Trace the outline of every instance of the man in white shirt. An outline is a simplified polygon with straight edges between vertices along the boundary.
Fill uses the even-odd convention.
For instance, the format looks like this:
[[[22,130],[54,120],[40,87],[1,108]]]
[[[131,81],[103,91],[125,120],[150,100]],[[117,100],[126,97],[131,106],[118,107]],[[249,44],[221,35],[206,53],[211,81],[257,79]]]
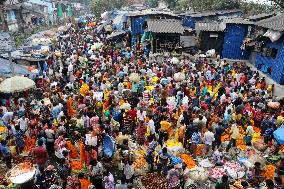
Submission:
[[[212,149],[212,145],[213,141],[215,141],[214,133],[212,132],[212,128],[210,127],[204,134],[204,143],[205,143],[202,153],[203,156],[205,156],[207,151],[208,151],[208,156],[212,155],[211,154]]]
[[[28,131],[26,130],[28,130],[28,126],[29,120],[27,117],[26,118],[24,114],[18,121],[20,126],[20,130],[27,135],[28,135]]]
[[[150,114],[149,119],[150,119],[148,123],[149,128],[150,132],[150,136],[155,136],[155,127],[154,122],[151,115]]]

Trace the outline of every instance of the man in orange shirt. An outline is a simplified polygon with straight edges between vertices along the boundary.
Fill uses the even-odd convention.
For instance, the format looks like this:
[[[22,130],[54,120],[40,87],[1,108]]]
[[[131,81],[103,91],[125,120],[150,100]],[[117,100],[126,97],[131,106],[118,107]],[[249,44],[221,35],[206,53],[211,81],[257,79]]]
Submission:
[[[168,139],[168,130],[171,126],[171,123],[167,121],[167,117],[165,116],[163,116],[163,118],[161,122],[160,123],[161,129],[160,127],[159,142],[161,146],[163,143],[163,141],[167,141]]]

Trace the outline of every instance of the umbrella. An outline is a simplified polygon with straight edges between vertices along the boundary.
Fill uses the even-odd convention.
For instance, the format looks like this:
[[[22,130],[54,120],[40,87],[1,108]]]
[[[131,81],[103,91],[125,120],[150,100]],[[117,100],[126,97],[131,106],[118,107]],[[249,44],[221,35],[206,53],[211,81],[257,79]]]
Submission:
[[[26,77],[20,76],[16,76],[9,78],[0,83],[0,92],[6,93],[10,93],[17,92],[25,91],[27,90],[35,87],[35,82],[32,80]]]

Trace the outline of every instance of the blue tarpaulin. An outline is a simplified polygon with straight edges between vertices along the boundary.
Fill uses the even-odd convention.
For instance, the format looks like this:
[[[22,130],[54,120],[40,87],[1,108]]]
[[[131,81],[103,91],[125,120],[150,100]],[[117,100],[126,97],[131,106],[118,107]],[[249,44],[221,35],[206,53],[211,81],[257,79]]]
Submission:
[[[282,126],[275,131],[273,133],[274,137],[280,145],[283,145],[284,143],[284,123]]]
[[[103,138],[103,147],[104,157],[109,158],[110,158],[114,155],[115,147],[115,141],[111,136],[107,135]]]
[[[12,75],[11,64],[8,60],[1,58],[0,59],[0,75],[3,76],[7,76]],[[15,63],[13,63],[13,64],[15,75],[24,75],[31,74],[31,72],[30,72],[24,67]]]

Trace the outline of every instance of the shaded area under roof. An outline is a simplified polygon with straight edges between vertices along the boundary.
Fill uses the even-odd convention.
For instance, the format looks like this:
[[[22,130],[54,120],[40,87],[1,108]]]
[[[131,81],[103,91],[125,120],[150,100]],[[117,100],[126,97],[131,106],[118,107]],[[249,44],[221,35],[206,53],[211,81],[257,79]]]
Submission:
[[[151,20],[147,20],[148,30],[149,31],[155,33],[177,33],[181,34],[184,33],[184,27],[182,26],[182,22],[178,20],[170,19],[153,19]]]
[[[113,38],[118,37],[127,33],[124,31],[115,31],[117,32],[113,32],[105,38],[108,40],[113,39]]]
[[[265,28],[274,30],[279,31],[284,31],[284,13],[283,13],[281,14],[280,14],[276,16],[263,20],[260,21],[255,23],[255,25],[260,26]]]

